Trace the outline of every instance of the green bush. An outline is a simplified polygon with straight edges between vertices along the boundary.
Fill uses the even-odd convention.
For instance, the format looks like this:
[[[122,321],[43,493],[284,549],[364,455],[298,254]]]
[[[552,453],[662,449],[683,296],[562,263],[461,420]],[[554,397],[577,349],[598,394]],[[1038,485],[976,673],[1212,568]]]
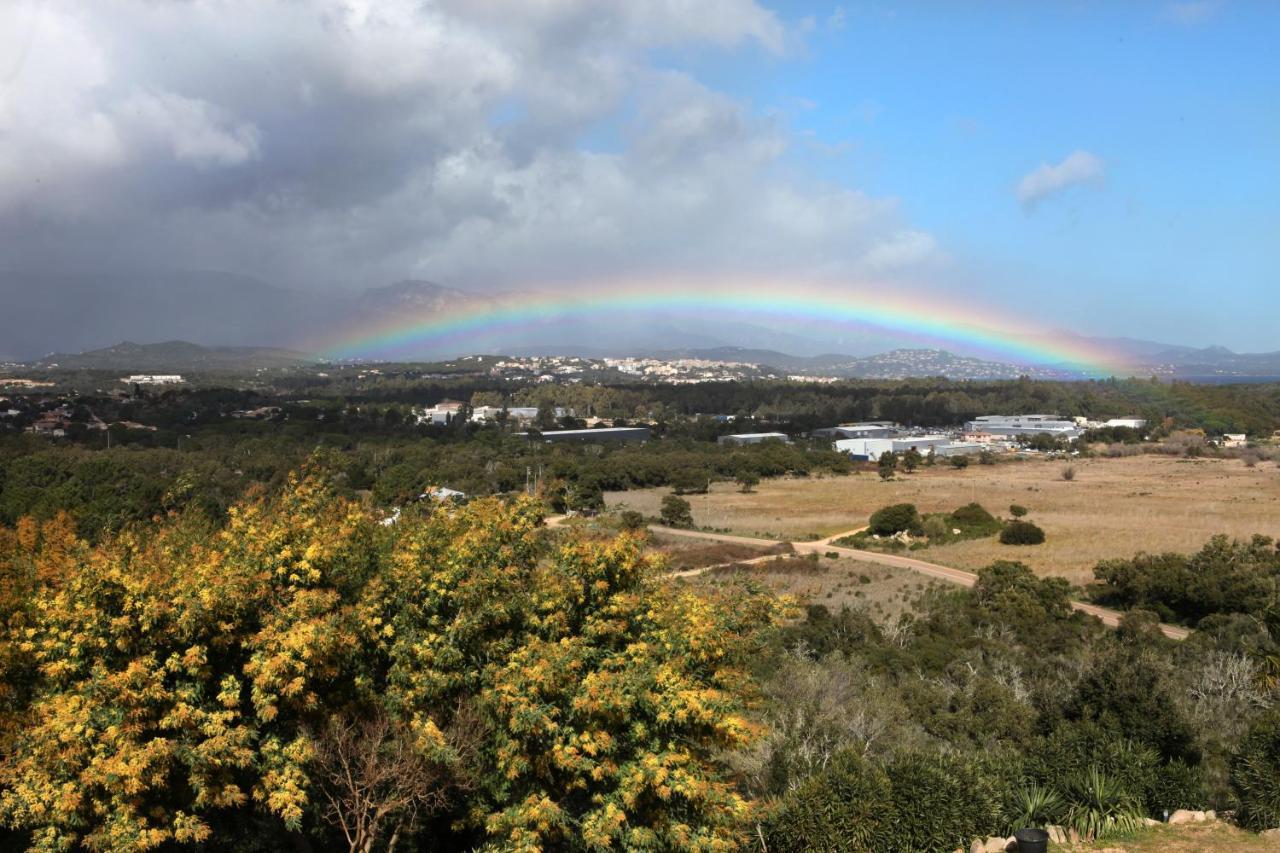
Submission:
[[[979,570],[978,577],[972,592],[974,602],[983,610],[996,614],[1007,624],[1024,624],[1038,626],[1042,629],[1045,623],[1068,618],[1071,612],[1068,595],[1070,585],[1062,578],[1039,578],[1030,567],[1021,562],[998,560]]]
[[[1120,608],[1143,608],[1155,611],[1164,619],[1192,625],[1209,616],[1222,613],[1258,614],[1276,605],[1276,577],[1280,575],[1280,553],[1271,537],[1256,535],[1248,540],[1236,540],[1219,534],[1211,538],[1199,552],[1189,555],[1173,553],[1153,554],[1141,553],[1131,558],[1103,560],[1093,570],[1098,583],[1091,588],[1096,601]]]
[[[1240,825],[1253,830],[1262,830],[1280,826],[1280,712],[1273,711],[1256,722],[1233,756],[1229,773],[1229,782],[1237,805],[1236,820]]]
[[[661,501],[660,517],[664,525],[672,527],[691,527],[693,523],[690,504],[685,500],[674,495],[666,495]]]
[[[975,502],[961,507],[951,513],[950,517],[955,527],[960,528],[964,537],[978,537],[991,535],[1001,530],[1001,524],[992,514],[979,504]]]
[[[1008,793],[1002,790],[999,783],[1000,771],[978,760],[955,755],[929,755],[908,753],[894,758],[886,768],[892,788],[895,822],[893,837],[881,850],[916,851],[950,850],[960,847],[967,849],[973,837],[989,835],[1001,830],[1007,821],[1006,812]]]
[[[643,530],[646,525],[646,521],[645,517],[641,512],[634,510],[624,510],[619,514],[618,519],[621,528],[625,530],[635,532]]]
[[[1112,738],[1124,738],[1155,749],[1162,761],[1181,759],[1191,764],[1198,764],[1202,758],[1193,724],[1178,697],[1181,688],[1177,681],[1157,668],[1139,650],[1125,646],[1117,646],[1100,654],[1079,679],[1074,694],[1067,699],[1062,710],[1066,719],[1094,722],[1111,733]]]
[[[788,851],[819,851],[833,853],[840,851],[889,851],[897,834],[893,800],[889,779],[883,771],[853,753],[845,752],[836,756],[826,771],[809,779],[784,797],[763,823],[762,830],[769,850]]]
[[[1190,765],[1180,759],[1175,759],[1157,768],[1156,772],[1149,777],[1143,797],[1150,815],[1162,814],[1163,810],[1191,809],[1196,810],[1205,808],[1208,804],[1205,775],[1201,765]]]
[[[1000,533],[999,540],[1002,544],[1011,545],[1034,545],[1043,543],[1045,539],[1044,531],[1032,522],[1015,520],[1006,524]]]
[[[978,526],[991,525],[996,523],[996,519],[980,504],[973,502],[958,508],[950,514],[959,524]]]
[[[1071,722],[1060,725],[1049,735],[1037,741],[1031,750],[1027,766],[1029,775],[1041,784],[1070,795],[1072,783],[1081,779],[1091,768],[1095,768],[1124,789],[1125,793],[1141,805],[1146,815],[1158,817],[1166,810],[1205,808],[1204,778],[1199,765],[1190,765],[1180,759],[1164,762],[1154,747],[1140,744],[1094,722]]]
[[[841,753],[826,771],[811,778],[783,798],[761,826],[768,849],[785,851],[874,851],[878,853],[910,853],[966,847],[974,837],[1001,832],[1011,816],[1006,805],[1013,797],[1000,778],[1019,779],[1018,767],[976,756],[907,753],[897,756],[882,769],[852,753]]]
[[[921,522],[919,514],[914,504],[904,503],[884,507],[871,515],[869,522],[869,529],[871,533],[883,536],[892,535],[904,531],[919,530]]]
[[[932,540],[945,540],[950,534],[951,527],[947,523],[945,518],[939,515],[930,515],[925,518],[922,525],[923,532]]]
[[[710,476],[706,469],[696,468],[682,468],[671,475],[670,480],[673,490],[677,494],[704,494],[709,490]]]
[[[1017,504],[1011,504],[1009,508],[1010,515],[1015,519],[1024,517],[1028,514],[1028,510],[1024,506]]]

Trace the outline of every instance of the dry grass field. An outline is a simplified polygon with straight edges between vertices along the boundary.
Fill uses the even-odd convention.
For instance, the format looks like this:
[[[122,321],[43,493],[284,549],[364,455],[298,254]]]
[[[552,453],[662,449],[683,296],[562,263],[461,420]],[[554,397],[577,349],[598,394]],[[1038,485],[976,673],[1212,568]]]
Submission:
[[[833,559],[823,556],[815,562],[807,557],[781,557],[776,561],[766,561],[738,567],[717,569],[686,581],[697,584],[715,584],[745,576],[777,593],[795,596],[803,604],[822,604],[836,612],[844,606],[865,610],[876,621],[883,624],[910,609],[912,604],[932,581],[910,570],[887,567],[846,558]]]
[[[1187,459],[1158,456],[1082,459],[1069,463],[1075,470],[1074,481],[1061,478],[1066,462],[1032,460],[958,470],[940,466],[883,482],[873,473],[836,477],[763,481],[752,494],[741,494],[733,483],[717,483],[709,494],[688,496],[696,524],[747,535],[781,538],[824,536],[862,526],[871,512],[890,503],[913,502],[923,512],[946,511],[975,500],[997,515],[1007,515],[1011,502],[1028,507],[1030,518],[1046,530],[1047,542],[1038,546],[1001,546],[995,539],[970,541],[913,552],[914,557],[973,571],[1000,557],[1022,559],[1043,574],[1057,574],[1077,583],[1089,581],[1096,561],[1143,551],[1195,551],[1214,533],[1244,537],[1256,533],[1280,536],[1280,469],[1268,462],[1249,469],[1239,460]],[[606,494],[610,508],[628,507],[657,516],[664,489]]]
[[[654,534],[651,538],[649,550],[661,554],[669,571],[678,572],[725,564],[737,561],[753,559],[771,554],[783,554],[792,552],[790,546],[781,546],[774,548],[758,548],[742,544],[713,542],[679,537],[670,537]]]

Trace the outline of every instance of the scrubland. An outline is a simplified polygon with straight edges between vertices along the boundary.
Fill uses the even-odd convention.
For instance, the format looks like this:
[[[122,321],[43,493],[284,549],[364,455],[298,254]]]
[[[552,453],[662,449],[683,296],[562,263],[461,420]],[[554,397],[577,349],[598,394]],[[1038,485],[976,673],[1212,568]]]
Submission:
[[[1280,536],[1280,468],[1267,463],[1248,468],[1236,459],[1185,459],[1158,455],[1064,461],[1030,460],[956,469],[938,464],[885,482],[869,471],[853,475],[767,480],[745,495],[733,483],[715,483],[706,495],[687,495],[696,524],[748,535],[797,539],[823,537],[862,526],[873,511],[891,503],[914,502],[922,513],[950,510],[975,500],[997,515],[1007,515],[1009,504],[1021,504],[1048,535],[1043,546],[1005,547],[992,538],[930,548],[915,555],[930,561],[974,571],[998,558],[1022,559],[1040,573],[1062,576],[1073,582],[1086,582],[1098,560],[1146,551],[1193,552],[1215,533],[1244,537],[1257,533]],[[606,494],[610,508],[625,506],[655,516],[665,488]],[[1061,473],[1068,464],[1075,469],[1074,480],[1064,480]]]

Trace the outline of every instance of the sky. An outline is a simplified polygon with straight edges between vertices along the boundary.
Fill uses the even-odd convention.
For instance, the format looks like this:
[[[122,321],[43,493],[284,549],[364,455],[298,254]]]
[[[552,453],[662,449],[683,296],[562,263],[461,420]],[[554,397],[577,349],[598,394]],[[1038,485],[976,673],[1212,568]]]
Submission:
[[[217,269],[307,291],[357,290],[412,277],[483,292],[555,287],[593,294],[622,280],[818,281],[834,290],[889,288],[901,297],[971,302],[1041,327],[1255,351],[1279,349],[1280,280],[1280,4],[1239,0],[1184,2],[769,3],[752,0],[485,0],[10,0],[0,5],[0,270]]]

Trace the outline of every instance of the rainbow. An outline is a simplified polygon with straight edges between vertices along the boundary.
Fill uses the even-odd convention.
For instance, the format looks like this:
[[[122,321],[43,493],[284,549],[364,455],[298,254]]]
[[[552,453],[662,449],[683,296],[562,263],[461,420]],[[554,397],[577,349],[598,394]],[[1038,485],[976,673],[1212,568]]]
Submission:
[[[570,334],[574,324],[629,320],[658,315],[814,324],[840,331],[880,331],[906,337],[923,345],[960,350],[963,354],[1029,365],[1064,366],[1092,375],[1107,376],[1124,370],[1123,358],[1081,338],[1028,329],[1027,324],[993,309],[926,296],[902,296],[900,286],[840,288],[773,281],[719,282],[695,279],[615,282],[572,289],[549,289],[496,298],[484,304],[429,315],[401,317],[363,325],[313,348],[328,359],[402,360],[423,351],[469,354],[468,342],[483,336],[492,338],[550,324],[566,324],[565,334]]]

